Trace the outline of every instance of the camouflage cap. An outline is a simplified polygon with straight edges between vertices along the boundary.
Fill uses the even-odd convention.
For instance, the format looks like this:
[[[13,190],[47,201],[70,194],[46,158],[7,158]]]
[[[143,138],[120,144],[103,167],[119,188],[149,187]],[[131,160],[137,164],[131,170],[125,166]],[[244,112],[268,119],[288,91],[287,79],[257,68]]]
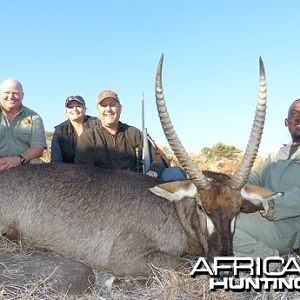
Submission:
[[[65,100],[65,107],[67,107],[69,103],[69,102],[74,101],[76,101],[83,105],[85,108],[86,104],[85,106],[85,101],[83,97],[78,95],[74,96],[70,96],[66,98],[68,99]]]
[[[98,104],[103,100],[107,98],[112,98],[116,100],[118,102],[120,102],[117,93],[116,93],[111,90],[103,90],[105,91],[101,91],[98,96],[97,104]]]

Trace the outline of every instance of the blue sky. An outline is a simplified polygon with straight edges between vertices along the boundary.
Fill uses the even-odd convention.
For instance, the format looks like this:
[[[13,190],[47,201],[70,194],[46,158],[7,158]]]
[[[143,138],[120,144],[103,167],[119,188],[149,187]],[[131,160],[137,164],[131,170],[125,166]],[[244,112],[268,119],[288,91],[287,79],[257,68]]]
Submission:
[[[100,90],[110,88],[118,93],[123,105],[122,121],[141,128],[141,101],[143,93],[145,100],[146,126],[151,136],[160,144],[166,144],[156,111],[154,95],[154,81],[157,64],[161,54],[165,55],[163,78],[165,96],[175,129],[189,152],[196,152],[205,147],[210,147],[216,143],[221,142],[245,149],[253,119],[258,88],[258,62],[261,55],[265,65],[268,87],[268,108],[265,129],[259,153],[263,155],[290,139],[284,120],[291,101],[300,97],[299,83],[300,63],[300,20],[299,16],[300,4],[298,0],[277,1],[265,0],[240,1],[236,0],[181,1],[87,0],[83,1],[1,0],[0,80],[13,76],[23,83],[25,95],[24,104],[38,112],[43,118],[46,130],[50,130],[65,119],[63,111],[65,97],[79,93],[86,99],[89,115],[96,115],[96,97]]]

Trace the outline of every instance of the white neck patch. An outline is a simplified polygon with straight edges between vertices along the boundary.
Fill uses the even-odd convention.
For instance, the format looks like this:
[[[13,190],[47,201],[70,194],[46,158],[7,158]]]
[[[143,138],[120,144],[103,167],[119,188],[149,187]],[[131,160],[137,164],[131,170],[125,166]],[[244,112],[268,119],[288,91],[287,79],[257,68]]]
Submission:
[[[231,233],[233,233],[235,228],[235,223],[236,217],[234,217],[231,222],[231,226],[230,227]]]
[[[211,217],[210,219],[207,215],[206,218],[207,225],[208,235],[210,235],[215,231],[215,227],[211,219]]]

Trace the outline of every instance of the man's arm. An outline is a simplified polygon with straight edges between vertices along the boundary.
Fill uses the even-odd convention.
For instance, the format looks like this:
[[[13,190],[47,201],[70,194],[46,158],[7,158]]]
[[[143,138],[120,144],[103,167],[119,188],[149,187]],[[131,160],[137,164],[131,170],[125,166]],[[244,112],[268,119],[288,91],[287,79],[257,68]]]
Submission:
[[[247,181],[248,184],[256,185],[264,187],[264,174],[265,172],[268,168],[271,163],[271,156],[269,155],[264,161],[260,163],[260,164],[255,170],[251,171],[251,172]]]
[[[22,156],[24,157],[26,161],[32,161],[30,160],[38,158],[42,156],[45,149],[43,146],[35,145],[37,146],[32,146],[32,147],[23,152]]]
[[[42,146],[33,146],[29,148],[21,154],[17,156],[4,157],[0,159],[0,170],[3,170],[11,168],[16,167],[22,164],[22,157],[24,158],[26,162],[27,162],[33,159],[41,157],[45,148]]]
[[[31,148],[39,146],[43,148],[43,150],[47,149],[46,136],[45,138],[46,135],[44,127],[42,118],[38,115],[34,115],[32,118],[32,129],[31,140],[30,142]],[[29,160],[40,157],[43,154],[41,154],[37,151],[38,152],[33,151],[31,154],[29,154],[32,158]],[[36,155],[38,156],[33,156]]]
[[[284,191],[284,195],[274,200],[274,213],[272,219],[273,220],[279,220],[288,218],[299,217],[300,215],[300,189],[299,187],[295,187],[285,192]]]
[[[32,129],[31,142],[31,147],[26,150],[21,154],[26,160],[26,161],[30,161],[34,159],[36,159],[42,156],[45,149],[47,149],[46,136],[46,135],[42,118],[38,115],[34,115],[32,119],[33,119]]]
[[[43,122],[40,116],[36,114],[32,116],[32,133],[30,139],[30,147],[18,155],[8,157],[4,157],[0,159],[0,170],[4,170],[21,165],[22,161],[21,155],[27,162],[33,159],[38,158],[42,156],[43,152],[47,147]]]
[[[267,214],[266,218],[273,221],[287,218],[300,217],[300,187],[299,182],[300,174],[297,173],[298,168],[293,168],[293,174],[289,173],[292,171],[287,170],[286,177],[282,177],[283,175],[282,171],[278,171],[277,175],[275,169],[270,168],[272,160],[272,156],[270,154],[267,159],[263,161],[261,165],[256,170],[251,172],[247,183],[264,187],[270,188],[275,191],[280,192],[284,192],[284,195],[275,199],[272,201],[269,214]],[[280,188],[287,184],[290,186],[289,188],[282,189]],[[287,161],[282,160],[278,162],[280,164],[281,162],[287,165]],[[266,176],[268,173],[269,175],[272,171],[271,176]],[[284,181],[286,184],[283,184]]]
[[[151,177],[151,172],[149,172],[149,171],[153,171],[157,173],[159,178],[164,169],[168,167],[168,163],[167,159],[163,153],[158,149],[155,148],[149,140],[149,146],[151,157],[151,163],[148,171],[146,174],[150,173],[149,174]]]
[[[30,161],[34,159],[36,159],[42,156],[45,149],[47,149],[46,136],[42,118],[38,115],[33,115],[32,120],[33,120],[32,127],[31,143],[31,147],[26,150],[22,153],[21,154],[25,159],[26,161]]]

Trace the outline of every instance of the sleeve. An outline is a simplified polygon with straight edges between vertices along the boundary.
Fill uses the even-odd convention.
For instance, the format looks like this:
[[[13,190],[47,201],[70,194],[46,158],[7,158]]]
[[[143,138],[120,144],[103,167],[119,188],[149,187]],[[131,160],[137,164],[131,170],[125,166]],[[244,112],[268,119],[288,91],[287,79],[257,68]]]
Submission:
[[[284,219],[288,218],[299,217],[300,215],[300,186],[298,182],[299,175],[293,174],[296,176],[290,175],[289,179],[292,187],[284,191],[284,195],[274,199],[274,212],[269,220],[275,221]],[[272,161],[272,155],[269,155],[267,159],[259,166],[257,170],[253,171],[249,177],[248,183],[265,187],[266,186],[270,185],[265,182],[266,175],[271,171],[269,167]],[[281,180],[282,174],[279,172],[277,177],[274,172],[272,178],[276,178],[276,181],[271,184],[275,186],[279,185],[279,181]],[[293,185],[293,180],[296,180],[294,184]]]
[[[63,160],[61,148],[59,142],[59,136],[58,131],[59,130],[55,129],[51,142],[51,162],[63,162]]]
[[[36,146],[41,146],[45,148],[46,150],[47,146],[45,134],[45,131],[43,122],[42,118],[38,115],[34,115],[32,118],[32,128],[31,143],[31,147]]]
[[[295,187],[285,192],[284,195],[276,199],[274,199],[275,209],[275,213],[273,219],[274,221],[288,218],[299,217],[300,215],[300,189],[299,187]]]
[[[271,163],[271,156],[269,155],[255,170],[251,171],[251,172],[247,181],[248,184],[251,184],[259,186],[264,186],[264,175],[266,171]]]
[[[76,150],[75,155],[75,163],[78,164],[85,164],[93,166],[95,166],[94,147],[95,147],[92,138],[93,131],[92,131],[88,129],[87,130],[83,132],[77,142]]]

